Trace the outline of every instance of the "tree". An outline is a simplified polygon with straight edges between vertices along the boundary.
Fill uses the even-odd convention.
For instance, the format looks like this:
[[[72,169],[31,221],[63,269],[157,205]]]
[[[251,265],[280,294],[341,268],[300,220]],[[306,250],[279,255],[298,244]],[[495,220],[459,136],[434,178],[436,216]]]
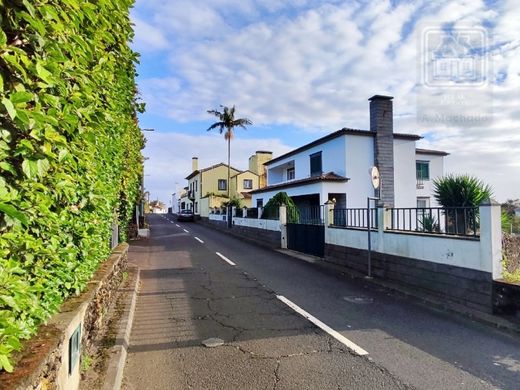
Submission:
[[[162,210],[166,208],[166,206],[163,201],[157,200],[152,200],[151,202],[150,200],[149,206],[152,210],[152,212],[156,209],[160,209]]]
[[[506,202],[501,205],[502,211],[506,213],[509,217],[514,217],[515,215],[515,211],[520,208],[520,200],[518,199],[508,199]]]
[[[466,175],[457,175],[451,174],[433,181],[434,191],[434,197],[443,207],[448,208],[445,212],[447,217],[448,224],[447,229],[460,234],[465,234],[469,228],[477,228],[478,222],[478,206],[485,200],[491,198],[493,192],[491,187],[474,176]]]
[[[227,194],[230,198],[230,142],[234,135],[233,131],[235,127],[240,127],[246,130],[246,125],[252,125],[252,121],[246,118],[241,118],[235,119],[235,106],[230,107],[219,105],[223,108],[223,112],[216,110],[208,110],[207,112],[216,116],[220,120],[212,125],[206,130],[209,131],[218,128],[221,135],[225,131],[224,135],[225,139],[228,143],[228,166],[227,189]]]

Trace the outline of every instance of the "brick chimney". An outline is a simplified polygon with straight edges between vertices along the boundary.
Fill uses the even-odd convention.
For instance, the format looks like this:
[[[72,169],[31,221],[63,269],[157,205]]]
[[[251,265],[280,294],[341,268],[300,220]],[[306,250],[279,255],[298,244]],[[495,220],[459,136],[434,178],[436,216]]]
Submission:
[[[192,171],[194,171],[198,170],[198,157],[192,157]]]
[[[393,96],[374,95],[369,99],[370,103],[370,130],[375,132],[374,143],[374,162],[379,170],[381,179],[380,196],[381,202],[389,207],[393,207],[395,198],[394,191],[394,165],[393,142]]]

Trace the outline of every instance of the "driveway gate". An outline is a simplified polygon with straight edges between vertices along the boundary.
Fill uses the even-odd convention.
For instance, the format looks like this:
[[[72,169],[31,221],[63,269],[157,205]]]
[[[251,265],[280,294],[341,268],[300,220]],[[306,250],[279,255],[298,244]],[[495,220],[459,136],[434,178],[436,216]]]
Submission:
[[[325,237],[324,220],[324,206],[312,206],[308,207],[303,207],[293,210],[287,209],[287,245],[289,249],[316,256],[320,257],[324,256]]]

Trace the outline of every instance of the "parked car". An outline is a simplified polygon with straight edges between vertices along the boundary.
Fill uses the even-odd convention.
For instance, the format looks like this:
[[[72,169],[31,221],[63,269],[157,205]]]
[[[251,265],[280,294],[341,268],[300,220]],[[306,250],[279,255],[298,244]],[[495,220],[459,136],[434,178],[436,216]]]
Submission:
[[[194,216],[192,211],[190,210],[181,210],[179,214],[177,216],[177,221],[192,221],[194,220]]]

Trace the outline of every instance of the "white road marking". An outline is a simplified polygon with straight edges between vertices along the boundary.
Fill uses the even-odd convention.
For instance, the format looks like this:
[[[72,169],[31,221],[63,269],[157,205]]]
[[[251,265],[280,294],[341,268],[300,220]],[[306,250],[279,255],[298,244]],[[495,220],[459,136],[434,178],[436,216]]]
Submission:
[[[368,355],[368,352],[351,341],[310,314],[301,308],[285,297],[281,295],[277,295],[277,298],[291,308],[296,312],[304,317],[334,338],[343,344],[348,348],[358,355],[362,356],[364,355]]]
[[[175,223],[176,227],[179,227],[180,229],[180,225],[176,224]]]
[[[189,233],[189,231],[185,229],[183,229],[184,232]]]
[[[197,237],[194,237],[196,240],[203,244],[204,242],[204,241]]]
[[[232,266],[236,266],[236,264],[232,261],[227,258],[220,253],[218,252],[216,252],[217,255],[225,261]]]

